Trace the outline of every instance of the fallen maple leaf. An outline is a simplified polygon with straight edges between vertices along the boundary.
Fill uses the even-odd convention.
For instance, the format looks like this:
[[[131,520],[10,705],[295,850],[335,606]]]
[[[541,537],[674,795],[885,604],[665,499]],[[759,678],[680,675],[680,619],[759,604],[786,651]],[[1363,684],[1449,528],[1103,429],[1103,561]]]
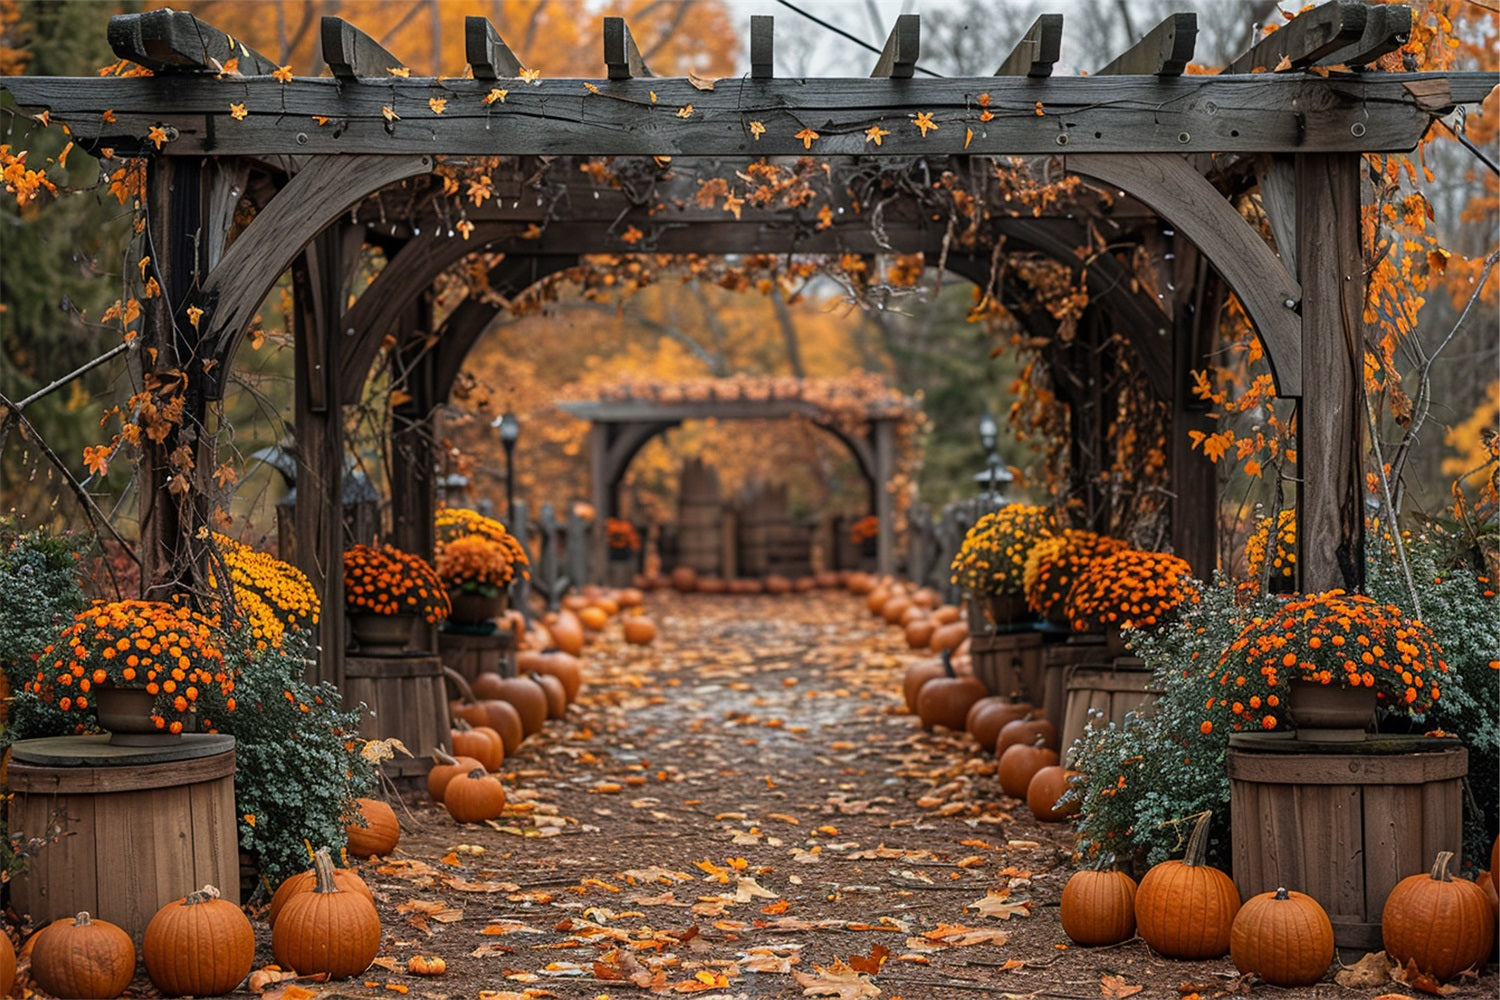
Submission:
[[[874,944],[867,956],[854,955],[849,958],[848,965],[856,971],[873,975],[879,972],[890,954],[890,949],[880,944]]]
[[[1028,899],[1016,902],[1009,901],[1009,889],[991,890],[987,896],[967,905],[965,909],[976,909],[983,915],[1005,920],[1013,916],[1024,917],[1030,915],[1031,903]]]
[[[1101,977],[1100,984],[1101,995],[1112,1000],[1122,1000],[1142,991],[1144,986],[1127,984],[1122,977],[1115,975],[1106,975]]]
[[[1403,983],[1419,991],[1433,995],[1442,996],[1450,995],[1459,992],[1456,986],[1442,984],[1434,977],[1418,968],[1414,959],[1409,959],[1405,967],[1395,969],[1391,974],[1391,980]]]
[[[841,960],[836,960],[830,967],[814,966],[816,974],[793,972],[793,977],[803,988],[803,996],[831,996],[843,1000],[863,1000],[879,996],[882,991]]]

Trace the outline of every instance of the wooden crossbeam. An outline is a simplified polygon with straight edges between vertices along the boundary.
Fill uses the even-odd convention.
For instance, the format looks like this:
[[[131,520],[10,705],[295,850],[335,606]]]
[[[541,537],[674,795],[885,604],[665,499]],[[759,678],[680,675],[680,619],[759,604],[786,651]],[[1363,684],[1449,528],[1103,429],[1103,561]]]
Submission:
[[[1063,14],[1041,14],[996,70],[994,76],[1025,76],[1035,78],[1049,77],[1060,56],[1060,48],[1063,26]]]
[[[112,17],[107,27],[107,39],[115,54],[158,73],[223,73],[231,67],[244,76],[269,75],[278,68],[275,63],[227,34],[200,20],[191,13],[162,9]]]
[[[915,14],[903,14],[898,16],[896,23],[886,41],[871,77],[878,78],[909,79],[913,76],[920,49],[920,17]]]
[[[1197,31],[1197,15],[1193,12],[1173,13],[1150,31],[1137,43],[1103,68],[1095,72],[1094,76],[1130,75],[1181,76],[1194,54]]]
[[[503,78],[519,78],[524,67],[487,18],[480,16],[465,16],[465,38],[466,58],[475,79],[492,80]]]
[[[320,30],[321,55],[337,79],[344,80],[366,77],[383,78],[389,76],[391,70],[403,68],[406,64],[358,28],[341,18],[334,16],[322,16]]]
[[[625,80],[635,78],[652,78],[653,74],[645,63],[623,17],[605,17],[603,26],[604,56],[610,80]]]
[[[774,17],[767,15],[751,15],[751,79],[774,79],[773,55],[774,51]]]
[[[1300,69],[1317,63],[1324,56],[1346,47],[1357,45],[1363,38],[1371,8],[1359,0],[1331,0],[1311,11],[1299,15],[1230,62],[1221,72],[1225,74],[1251,73],[1258,69],[1275,72],[1280,68]]]
[[[1372,8],[1367,12],[1365,29],[1358,41],[1351,45],[1337,49],[1318,58],[1318,64],[1331,66],[1344,65],[1352,68],[1366,65],[1386,54],[1401,48],[1409,41],[1413,20],[1413,13],[1410,7],[1400,4],[1383,4]]]

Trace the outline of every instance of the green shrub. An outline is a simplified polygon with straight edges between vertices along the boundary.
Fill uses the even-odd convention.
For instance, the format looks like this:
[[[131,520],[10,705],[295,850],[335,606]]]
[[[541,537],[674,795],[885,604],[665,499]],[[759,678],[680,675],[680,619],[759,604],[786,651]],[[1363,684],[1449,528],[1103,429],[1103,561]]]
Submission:
[[[360,755],[364,742],[356,735],[362,707],[344,710],[339,690],[330,684],[308,684],[303,678],[311,642],[305,632],[289,629],[281,647],[250,654],[230,654],[238,671],[235,711],[223,715],[219,730],[236,736],[236,796],[241,847],[253,856],[263,878],[273,887],[287,876],[309,867],[309,848],[328,846],[336,852],[346,844],[345,819],[355,798],[368,794],[375,784],[375,765]]]

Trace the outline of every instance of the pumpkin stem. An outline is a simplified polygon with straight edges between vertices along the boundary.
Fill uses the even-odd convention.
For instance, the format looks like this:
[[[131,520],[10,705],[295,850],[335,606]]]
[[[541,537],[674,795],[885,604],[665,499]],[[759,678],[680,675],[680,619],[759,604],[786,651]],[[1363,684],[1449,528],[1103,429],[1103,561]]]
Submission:
[[[1206,855],[1208,838],[1207,833],[1210,818],[1212,813],[1209,809],[1199,814],[1188,840],[1183,863],[1189,866],[1204,866],[1206,862]]]
[[[1446,882],[1451,882],[1452,878],[1449,869],[1450,863],[1454,855],[1449,851],[1441,851],[1437,855],[1430,874],[1431,880]]]
[[[482,767],[471,770],[466,776],[473,779],[482,779],[487,776],[487,772]]]
[[[460,717],[453,720],[451,726],[452,729],[465,732],[472,730],[472,726],[467,720]]]
[[[203,888],[185,897],[182,905],[196,905],[221,898],[221,891],[210,884],[206,884]]]
[[[75,915],[75,926],[86,926],[92,923],[90,915],[87,911],[81,911]]]
[[[1274,898],[1277,900],[1289,900],[1288,890],[1284,887],[1277,887]]]
[[[957,675],[952,662],[952,650],[945,649],[940,652],[940,657],[946,676],[954,679]]]
[[[453,765],[458,763],[457,759],[453,756],[444,751],[441,747],[433,747],[432,755],[437,764],[444,765]]]
[[[334,881],[334,866],[327,847],[317,849],[314,858],[315,884],[313,891],[320,893],[336,893],[341,891]]]

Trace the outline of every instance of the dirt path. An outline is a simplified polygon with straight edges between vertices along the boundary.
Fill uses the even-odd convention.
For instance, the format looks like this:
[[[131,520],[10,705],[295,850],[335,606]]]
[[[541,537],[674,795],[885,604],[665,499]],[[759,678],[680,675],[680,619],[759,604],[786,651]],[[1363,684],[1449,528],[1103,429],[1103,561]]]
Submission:
[[[512,813],[494,826],[461,826],[415,797],[397,856],[361,867],[376,893],[386,934],[380,967],[322,994],[370,997],[392,989],[419,997],[556,998],[575,1000],[689,993],[707,998],[898,997],[910,1000],[1016,996],[1072,998],[1217,996],[1248,992],[1229,961],[1182,963],[1154,957],[1139,940],[1105,950],[1068,946],[1056,916],[1070,848],[1067,828],[1037,823],[1023,806],[1005,798],[965,737],[924,733],[900,708],[900,675],[909,655],[895,632],[877,624],[847,594],[818,592],[804,598],[651,596],[662,637],[649,649],[623,645],[616,624],[585,653],[587,686],[580,702],[505,762]],[[1257,988],[1257,994],[1297,997],[1373,997],[1391,987],[1349,990],[1329,982],[1297,991]],[[447,974],[426,980],[404,973],[406,958],[418,953],[443,956]],[[1495,996],[1494,975],[1462,993]]]

